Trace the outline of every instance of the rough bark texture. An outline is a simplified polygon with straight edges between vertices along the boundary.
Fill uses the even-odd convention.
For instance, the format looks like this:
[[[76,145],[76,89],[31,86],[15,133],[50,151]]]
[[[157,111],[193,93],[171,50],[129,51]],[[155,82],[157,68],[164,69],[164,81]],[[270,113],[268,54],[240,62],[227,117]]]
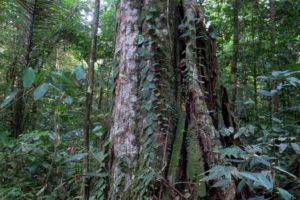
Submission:
[[[138,145],[138,137],[135,130],[137,125],[138,87],[138,62],[136,58],[136,53],[137,47],[135,44],[135,39],[139,34],[139,21],[141,11],[139,7],[139,1],[129,1],[121,0],[118,5],[116,37],[115,53],[114,64],[116,68],[114,95],[114,102],[112,114],[112,120],[111,125],[110,138],[112,145],[111,149],[112,163],[111,170],[112,176],[110,198],[113,199],[117,198],[117,194],[126,190],[127,190],[132,183],[134,176],[134,168],[136,167],[139,148]],[[126,164],[126,167],[122,168],[120,167]]]
[[[216,131],[211,117],[217,116],[216,110],[215,89],[217,71],[215,53],[215,41],[208,36],[213,30],[206,31],[204,20],[204,9],[191,0],[185,0],[178,2],[174,0],[165,1],[157,0],[132,1],[120,0],[118,7],[116,44],[114,64],[116,68],[115,78],[114,101],[110,134],[111,146],[110,190],[108,199],[142,199],[146,197],[153,199],[197,199],[207,197],[211,199],[235,199],[235,186],[229,186],[227,192],[223,188],[211,189],[207,188],[210,184],[200,183],[199,175],[219,162],[212,150],[213,146],[220,145],[216,138]],[[208,42],[197,39],[202,34],[208,38]],[[201,78],[208,73],[207,79]]]
[[[93,20],[92,31],[91,38],[92,36],[90,54],[89,58],[88,75],[88,87],[86,95],[86,102],[84,120],[83,134],[84,148],[84,152],[88,154],[89,154],[89,135],[91,122],[90,117],[92,110],[93,95],[94,89],[94,65],[96,61],[96,54],[97,36],[99,21],[100,0],[95,0],[95,6]],[[87,154],[83,160],[83,182],[82,186],[83,198],[85,200],[89,199],[90,189],[89,179],[87,175],[89,171],[89,157]]]

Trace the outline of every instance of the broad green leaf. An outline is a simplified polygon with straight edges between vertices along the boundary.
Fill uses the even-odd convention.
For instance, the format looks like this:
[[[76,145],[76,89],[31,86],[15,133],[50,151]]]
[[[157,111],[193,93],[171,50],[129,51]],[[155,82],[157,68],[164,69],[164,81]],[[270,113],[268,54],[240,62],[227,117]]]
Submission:
[[[0,107],[2,108],[6,106],[14,99],[17,94],[18,94],[19,90],[16,90],[12,92],[8,95],[10,96],[7,96],[4,100],[4,101],[1,105]]]
[[[300,154],[300,148],[299,144],[295,143],[291,143],[291,145],[293,149],[296,153],[296,154]]]
[[[257,165],[258,164],[262,164],[269,167],[271,166],[270,162],[267,160],[271,160],[272,158],[267,157],[263,155],[257,156],[259,155],[254,154],[250,162],[250,166],[253,167]]]
[[[253,181],[257,181],[258,180],[255,173],[245,172],[240,172],[240,175],[245,178]]]
[[[35,72],[32,68],[28,68],[24,70],[23,75],[23,87],[26,89],[30,88],[34,82],[35,78]]]
[[[266,189],[270,191],[273,187],[273,184],[271,180],[269,179],[267,174],[265,173],[258,173],[244,172],[240,172],[240,175],[243,177],[253,181],[266,188]]]
[[[80,66],[79,66],[75,69],[74,73],[75,73],[76,80],[78,81],[82,80],[86,78],[86,75],[83,68]]]
[[[284,75],[289,75],[289,72],[291,71],[287,70],[285,71],[272,71],[272,76],[276,78],[276,77]]]
[[[223,176],[225,176],[230,182],[231,180],[231,176],[237,176],[239,174],[237,168],[229,166],[224,166],[219,165],[215,166],[207,172],[209,172],[209,175],[204,177],[202,180],[203,181],[207,181],[219,178]]]
[[[259,183],[263,186],[268,190],[270,190],[268,191],[272,190],[273,186],[272,180],[269,178],[267,174],[263,173],[259,173],[258,175],[258,179]]]
[[[292,200],[294,198],[293,195],[292,195],[287,191],[284,189],[280,188],[276,188],[276,189],[278,193],[281,198],[281,199],[286,200]]]
[[[248,158],[249,156],[248,154],[238,147],[229,147],[227,148],[219,148],[214,150],[214,152],[215,152],[223,156],[223,157],[227,157],[242,158]]]
[[[282,143],[278,145],[279,149],[279,152],[282,153],[285,151],[288,145],[284,143]]]
[[[248,137],[251,135],[249,134],[254,134],[255,132],[256,127],[250,124],[251,125],[244,126],[246,127],[241,127],[238,131],[234,136],[234,139],[238,138],[242,135],[246,135],[244,136]]]
[[[87,153],[78,153],[80,154],[76,154],[71,156],[67,159],[66,158],[65,162],[69,162],[80,161],[81,160],[89,154]]]
[[[42,98],[47,92],[49,88],[49,84],[48,83],[44,83],[37,88],[35,90],[33,94],[34,101],[36,101]]]
[[[280,124],[282,124],[282,120],[279,119],[275,117],[272,117],[272,120],[277,123]]]
[[[290,82],[291,85],[297,86],[295,85],[300,84],[300,80],[298,78],[294,77],[290,77],[286,79]]]

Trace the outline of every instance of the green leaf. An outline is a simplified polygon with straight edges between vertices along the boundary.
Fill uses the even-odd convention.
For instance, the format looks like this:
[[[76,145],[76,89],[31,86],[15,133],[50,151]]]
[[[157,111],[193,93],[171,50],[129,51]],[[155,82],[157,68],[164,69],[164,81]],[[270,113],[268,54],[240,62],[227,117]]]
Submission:
[[[227,179],[222,179],[220,180],[213,185],[212,187],[224,187],[230,185],[231,181]]]
[[[278,145],[279,149],[279,153],[283,153],[286,149],[288,145],[284,143],[282,143]]]
[[[224,166],[219,165],[215,166],[207,172],[209,172],[209,175],[204,177],[202,180],[203,181],[207,181],[220,178],[220,177],[224,176],[230,181],[231,181],[231,177],[232,175],[235,176],[239,173],[238,172],[237,168],[229,166]]]
[[[151,56],[151,54],[148,49],[144,48],[139,48],[137,49],[137,53],[141,58],[145,59],[149,59]]]
[[[271,97],[274,95],[270,92],[266,90],[259,90],[258,92],[264,96]]]
[[[80,161],[81,160],[89,154],[87,153],[78,153],[80,154],[76,154],[71,156],[67,159],[66,158],[65,162],[69,162]]]
[[[6,106],[14,99],[17,94],[18,94],[19,90],[16,90],[12,92],[8,95],[10,96],[7,96],[4,100],[4,101],[1,105],[0,107],[2,108]]]
[[[278,119],[279,118],[272,117],[272,120],[277,123],[280,124],[282,124],[282,120]]]
[[[145,17],[146,21],[148,21],[152,19],[154,17],[152,16],[154,15],[150,14]]]
[[[294,198],[293,195],[292,195],[287,191],[284,189],[280,188],[276,188],[277,191],[280,197],[284,200],[292,200]]]
[[[95,159],[100,163],[103,163],[107,156],[107,155],[102,152],[96,152],[98,153],[94,153],[92,154]]]
[[[73,98],[70,96],[66,96],[64,99],[64,103],[68,105],[71,105],[73,102]]]
[[[47,92],[49,88],[49,83],[44,83],[37,88],[35,90],[33,94],[34,101],[36,101],[42,98]]]
[[[268,190],[271,191],[273,187],[273,185],[272,180],[266,175],[268,174],[263,173],[259,173],[258,176],[258,182]]]
[[[299,144],[295,143],[291,143],[291,145],[293,149],[296,153],[296,154],[300,154],[300,148]]]
[[[223,156],[221,157],[226,157],[243,158],[248,158],[249,156],[248,154],[238,147],[230,147],[226,148],[222,148],[216,149],[213,151],[219,154]]]
[[[143,44],[145,40],[144,36],[142,35],[137,35],[135,39],[135,41],[136,45],[140,45],[139,46]]]
[[[26,68],[28,69],[24,70],[23,77],[23,87],[26,89],[30,88],[34,82],[35,78],[35,71],[31,68]]]
[[[86,75],[83,68],[80,66],[79,66],[75,69],[74,73],[75,73],[76,80],[78,81],[82,80],[86,78]]]
[[[273,185],[272,180],[269,179],[267,174],[265,173],[258,173],[244,172],[240,172],[240,175],[245,178],[255,182],[264,187],[268,190],[270,191],[273,187]]]
[[[277,77],[284,75],[289,75],[289,72],[291,71],[287,70],[285,71],[272,71],[272,76],[276,78]]]
[[[238,138],[242,135],[245,135],[246,137],[251,136],[248,134],[254,134],[255,132],[256,127],[250,124],[244,127],[241,127],[238,131],[234,136],[234,139]]]
[[[294,77],[290,77],[286,79],[290,82],[291,85],[296,86],[298,84],[300,84],[300,80],[298,78]]]
[[[73,81],[72,81],[63,74],[60,72],[52,72],[53,77],[59,81],[65,83],[69,85],[73,85]]]

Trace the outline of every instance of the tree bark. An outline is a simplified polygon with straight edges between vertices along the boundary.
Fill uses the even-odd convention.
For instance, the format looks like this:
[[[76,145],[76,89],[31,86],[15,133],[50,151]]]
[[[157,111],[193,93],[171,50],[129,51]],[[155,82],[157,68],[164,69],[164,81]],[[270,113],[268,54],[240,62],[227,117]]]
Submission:
[[[175,0],[162,1],[158,0],[132,1],[120,0],[118,6],[114,65],[116,70],[115,77],[114,96],[110,135],[111,147],[110,152],[111,156],[109,199],[186,199],[186,195],[190,195],[190,199],[198,199],[206,196],[210,199],[235,199],[235,187],[230,185],[227,191],[223,188],[208,189],[209,184],[200,184],[199,175],[217,164],[218,159],[211,149],[220,143],[216,140],[216,131],[209,111],[207,107],[209,103],[205,94],[214,90],[214,83],[207,87],[202,80],[203,74],[203,65],[213,66],[215,57],[211,40],[204,23],[204,8],[191,0],[183,0],[179,3]],[[197,41],[201,34],[205,34],[208,39],[207,43]],[[180,181],[185,183],[175,184]]]
[[[13,114],[13,118],[11,126],[12,132],[12,136],[16,138],[23,132],[24,126],[24,116],[25,104],[23,94],[24,94],[21,75],[17,74],[14,78],[14,84],[13,89],[18,89],[19,91],[15,98],[15,99],[12,106]],[[32,40],[34,32],[34,23],[36,11],[36,0],[33,0],[26,5],[28,13],[27,24],[28,22],[28,29],[24,31],[25,35],[24,46],[24,51],[21,63],[21,66],[20,71],[22,72],[29,65],[30,61],[30,54],[32,50]],[[21,1],[18,3],[22,4]]]
[[[88,200],[89,198],[90,190],[90,182],[88,177],[87,174],[89,171],[89,145],[90,147],[89,140],[89,133],[91,124],[90,115],[92,111],[93,96],[94,86],[94,66],[96,59],[96,54],[97,36],[99,21],[100,0],[95,0],[95,4],[93,20],[92,31],[91,37],[92,37],[91,47],[89,59],[88,74],[88,86],[86,96],[85,112],[84,121],[83,135],[84,147],[84,153],[87,153],[87,156],[84,157],[83,162],[83,183],[82,187],[83,193],[83,199]]]

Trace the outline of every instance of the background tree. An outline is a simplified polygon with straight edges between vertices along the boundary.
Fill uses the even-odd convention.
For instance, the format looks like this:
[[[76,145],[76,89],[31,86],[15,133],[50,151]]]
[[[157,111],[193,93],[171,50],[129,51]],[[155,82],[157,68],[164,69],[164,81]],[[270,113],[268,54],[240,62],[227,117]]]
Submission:
[[[89,154],[90,143],[89,140],[89,134],[91,126],[91,122],[90,117],[92,110],[93,99],[94,89],[94,67],[96,60],[97,36],[99,21],[100,0],[95,0],[95,5],[93,17],[93,26],[91,35],[92,37],[91,47],[89,60],[88,73],[88,87],[86,97],[86,107],[84,119],[84,127],[83,131],[84,137],[84,153]],[[85,199],[89,199],[90,191],[89,192],[90,187],[89,178],[88,180],[87,175],[89,171],[89,157],[88,155],[84,157],[83,164],[83,198]]]

